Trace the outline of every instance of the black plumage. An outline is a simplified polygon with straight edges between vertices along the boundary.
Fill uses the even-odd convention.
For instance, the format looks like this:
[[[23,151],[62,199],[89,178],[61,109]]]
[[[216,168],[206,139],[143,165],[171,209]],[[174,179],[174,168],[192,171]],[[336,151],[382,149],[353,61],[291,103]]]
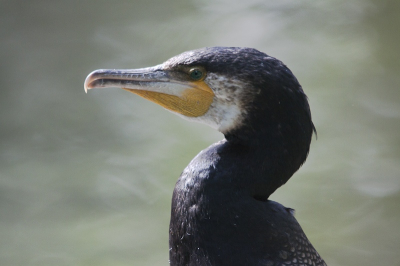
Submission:
[[[198,68],[206,72],[204,82],[213,90],[214,99],[207,113],[198,117],[222,124],[227,121],[227,126],[218,128],[226,138],[199,153],[184,170],[176,184],[172,199],[170,230],[170,265],[326,265],[311,244],[293,215],[292,210],[268,199],[270,195],[293,175],[306,160],[314,128],[307,99],[298,81],[289,69],[280,61],[254,49],[227,47],[212,47],[187,52],[172,58],[161,65],[151,69],[140,70],[141,76],[131,71],[137,76],[126,81],[120,79],[121,72],[113,72],[114,78],[110,79],[110,73],[96,72],[86,81],[93,86],[110,82],[123,87],[128,85],[135,89],[140,88],[146,81],[143,76],[153,72],[162,77],[160,81],[192,84],[186,73],[188,69]],[[239,114],[230,114],[228,110],[240,110]]]
[[[233,53],[220,48],[212,48],[196,52],[196,57],[190,57],[187,64],[202,65],[208,71],[243,81],[247,84],[246,90],[248,98],[245,104],[246,114],[243,124],[233,130],[224,133],[226,139],[211,146],[195,157],[183,172],[176,185],[173,196],[170,229],[170,265],[294,265],[307,264],[324,265],[323,261],[310,243],[289,209],[267,199],[275,190],[287,181],[306,159],[314,127],[306,97],[298,81],[287,67],[278,60],[253,49],[241,49],[231,48]]]

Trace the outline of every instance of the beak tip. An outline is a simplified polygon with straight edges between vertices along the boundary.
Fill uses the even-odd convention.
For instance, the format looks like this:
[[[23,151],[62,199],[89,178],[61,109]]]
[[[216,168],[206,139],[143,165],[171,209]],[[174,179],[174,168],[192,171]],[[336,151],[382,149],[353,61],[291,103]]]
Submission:
[[[87,95],[88,90],[90,90],[91,89],[90,84],[93,80],[93,73],[96,71],[94,71],[88,75],[85,80],[84,85],[84,90]]]

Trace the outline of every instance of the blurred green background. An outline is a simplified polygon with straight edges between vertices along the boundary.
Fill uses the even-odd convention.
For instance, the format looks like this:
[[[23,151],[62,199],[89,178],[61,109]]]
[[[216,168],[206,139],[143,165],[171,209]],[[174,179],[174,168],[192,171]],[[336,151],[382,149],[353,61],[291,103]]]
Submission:
[[[297,210],[296,217],[311,241],[329,265],[400,265],[400,74],[400,0],[313,1],[218,0],[62,1],[20,1],[0,1],[0,265],[168,265],[168,230],[171,194],[175,183],[182,170],[199,151],[222,138],[221,134],[206,126],[185,121],[160,107],[133,94],[118,89],[96,90],[84,94],[83,83],[87,73],[100,68],[136,68],[154,65],[184,51],[207,46],[242,46],[253,47],[282,60],[295,74],[309,97],[314,122],[318,131],[318,141],[314,138],[308,160],[289,182],[272,195],[272,199]]]

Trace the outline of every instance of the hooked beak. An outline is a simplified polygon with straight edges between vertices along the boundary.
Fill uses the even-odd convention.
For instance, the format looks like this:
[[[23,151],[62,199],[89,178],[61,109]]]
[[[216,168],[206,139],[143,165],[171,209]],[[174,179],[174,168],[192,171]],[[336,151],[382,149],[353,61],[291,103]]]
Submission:
[[[199,81],[183,81],[172,78],[172,70],[164,70],[159,64],[158,66],[138,69],[104,69],[96,70],[89,74],[86,79],[84,85],[85,92],[94,88],[103,88],[116,87],[129,91],[158,104],[171,111],[190,117],[198,117],[204,115],[208,110],[213,101],[214,93],[210,88],[203,80]]]

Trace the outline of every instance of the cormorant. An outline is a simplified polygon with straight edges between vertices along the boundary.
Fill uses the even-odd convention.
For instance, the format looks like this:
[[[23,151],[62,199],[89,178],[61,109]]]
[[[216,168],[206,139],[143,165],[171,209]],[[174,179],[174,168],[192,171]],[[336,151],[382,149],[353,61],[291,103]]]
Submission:
[[[173,193],[169,237],[170,265],[326,265],[305,235],[290,209],[267,198],[293,175],[306,160],[314,128],[307,98],[295,76],[280,60],[254,49],[233,47],[212,47],[185,52],[153,67],[138,69],[119,70],[115,69],[93,71],[85,80],[85,91],[92,88],[119,87],[150,100],[187,119],[207,124],[223,133],[225,138],[202,151],[185,168],[177,182]]]

